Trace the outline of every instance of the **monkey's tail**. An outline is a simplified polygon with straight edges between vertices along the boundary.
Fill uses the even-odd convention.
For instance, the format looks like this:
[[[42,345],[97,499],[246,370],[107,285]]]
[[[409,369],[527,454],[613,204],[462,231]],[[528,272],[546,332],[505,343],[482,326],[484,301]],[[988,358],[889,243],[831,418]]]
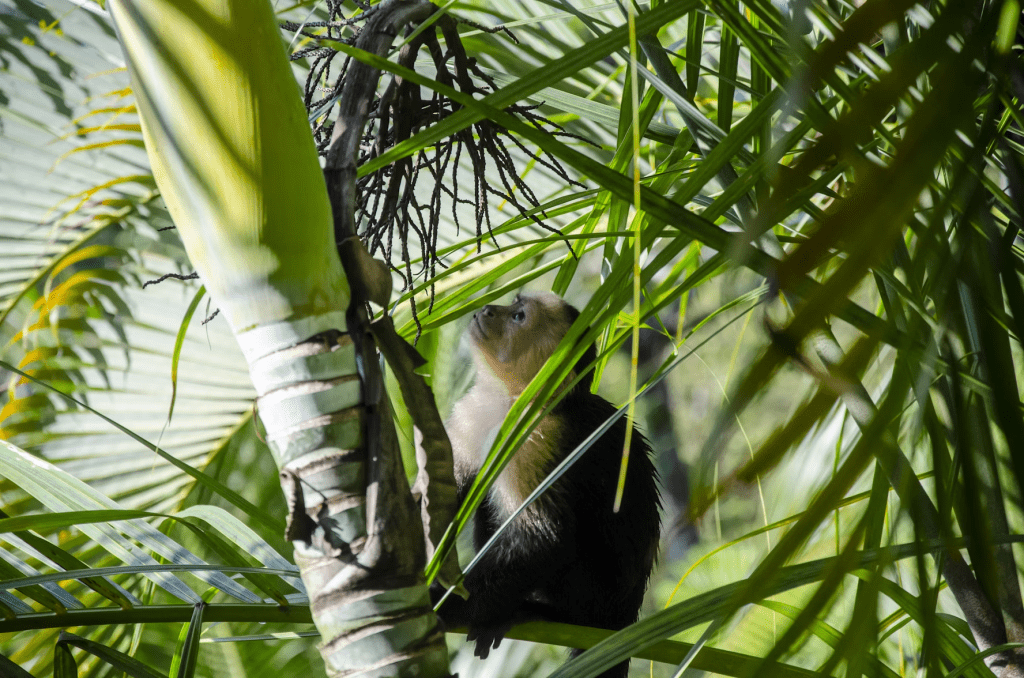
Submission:
[[[604,672],[600,674],[597,678],[627,678],[629,663],[628,659],[608,669]],[[574,659],[584,652],[584,650],[578,649],[570,649],[570,659]]]

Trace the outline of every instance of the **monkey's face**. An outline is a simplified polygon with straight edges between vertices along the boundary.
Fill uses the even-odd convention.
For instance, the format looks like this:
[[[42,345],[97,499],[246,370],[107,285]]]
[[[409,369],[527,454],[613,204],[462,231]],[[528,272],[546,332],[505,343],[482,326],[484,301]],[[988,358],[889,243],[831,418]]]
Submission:
[[[474,315],[469,332],[478,355],[502,382],[513,396],[518,395],[543,366],[571,325],[568,304],[552,293],[518,295],[511,305],[503,306],[486,306]]]

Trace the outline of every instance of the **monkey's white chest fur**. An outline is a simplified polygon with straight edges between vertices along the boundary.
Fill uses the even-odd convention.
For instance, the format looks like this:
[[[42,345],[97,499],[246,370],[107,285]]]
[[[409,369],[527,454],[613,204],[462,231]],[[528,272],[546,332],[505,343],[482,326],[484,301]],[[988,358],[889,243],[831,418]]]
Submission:
[[[478,382],[455,406],[446,426],[452,445],[456,478],[461,482],[479,470],[513,401],[501,382],[491,376],[478,375]],[[524,444],[519,448],[491,488],[491,504],[501,521],[506,520],[544,478],[552,458],[560,448],[557,439],[558,424],[548,417],[541,421]],[[534,522],[538,515],[536,502],[515,521]]]

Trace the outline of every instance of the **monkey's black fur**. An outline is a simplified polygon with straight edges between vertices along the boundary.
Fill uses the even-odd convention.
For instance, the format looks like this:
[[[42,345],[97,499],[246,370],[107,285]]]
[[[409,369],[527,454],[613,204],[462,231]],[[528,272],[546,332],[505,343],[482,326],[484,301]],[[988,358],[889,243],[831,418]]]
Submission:
[[[621,462],[626,423],[621,417],[537,502],[533,520],[521,514],[466,577],[465,584],[471,596],[466,601],[452,594],[438,612],[446,626],[469,626],[469,640],[477,639],[476,653],[484,658],[513,624],[538,619],[618,630],[636,621],[657,552],[660,528],[658,483],[647,440],[634,428],[621,507],[617,514],[613,508]],[[560,442],[545,463],[544,476],[615,412],[614,406],[590,391],[591,377],[588,373],[549,414]],[[479,550],[503,521],[492,490],[477,513],[474,541]],[[628,669],[628,660],[602,673],[603,678],[624,678]],[[580,313],[562,301],[567,318],[563,332]],[[592,345],[578,364],[582,368],[592,364],[596,353]],[[459,479],[460,502],[473,480],[471,475]],[[444,591],[434,587],[435,602]],[[572,650],[573,658],[583,651]]]

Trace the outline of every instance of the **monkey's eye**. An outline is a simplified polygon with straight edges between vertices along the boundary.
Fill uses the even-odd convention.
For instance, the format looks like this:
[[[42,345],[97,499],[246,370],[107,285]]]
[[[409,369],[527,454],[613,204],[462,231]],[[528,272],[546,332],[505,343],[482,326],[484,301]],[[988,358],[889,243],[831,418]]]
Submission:
[[[520,323],[524,322],[526,315],[524,311],[520,310],[511,315],[514,322]]]

